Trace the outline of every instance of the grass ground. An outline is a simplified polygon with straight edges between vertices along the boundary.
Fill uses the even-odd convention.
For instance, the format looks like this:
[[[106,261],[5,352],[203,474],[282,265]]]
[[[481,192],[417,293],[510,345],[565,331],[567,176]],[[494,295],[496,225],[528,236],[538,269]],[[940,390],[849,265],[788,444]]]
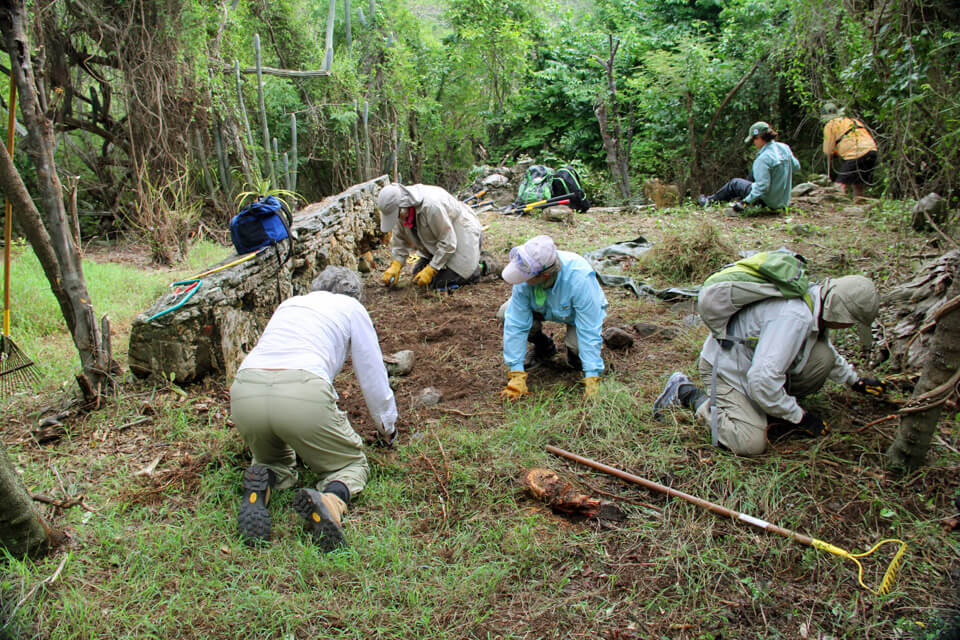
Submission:
[[[1,582],[9,635],[26,638],[723,638],[923,638],[936,611],[952,602],[951,571],[960,566],[957,539],[941,527],[960,483],[960,434],[955,416],[944,421],[927,467],[907,476],[886,469],[884,455],[896,423],[862,427],[892,410],[831,385],[811,400],[835,429],[827,439],[777,441],[766,455],[750,460],[714,450],[705,429],[680,412],[663,424],[650,420],[650,404],[672,369],[692,373],[705,330],[682,325],[689,308],[638,300],[624,291],[608,290],[608,324],[627,328],[641,321],[677,329],[677,336],[640,339],[627,352],[603,352],[609,368],[599,401],[584,403],[577,374],[557,366],[530,373],[532,395],[518,404],[503,404],[496,393],[505,382],[494,312],[510,292],[503,282],[486,282],[443,296],[382,290],[370,275],[367,302],[386,353],[408,347],[418,354],[414,374],[397,382],[400,436],[393,451],[369,447],[373,477],[346,517],[350,548],[320,556],[281,492],[272,504],[275,538],[257,549],[242,545],[234,528],[240,476],[249,459],[228,418],[227,380],[187,388],[124,382],[114,403],[66,424],[61,439],[40,445],[32,435],[40,409],[60,403],[75,365],[55,307],[19,290],[14,338],[46,368],[44,386],[9,403],[2,438],[31,491],[61,500],[83,496],[83,504],[68,509],[40,506],[46,518],[69,535],[64,547],[37,561],[8,560]],[[818,276],[863,272],[884,284],[903,280],[932,247],[900,225],[907,212],[898,203],[882,203],[862,214],[836,207],[798,209],[781,218],[733,220],[690,208],[631,215],[609,211],[588,212],[569,227],[535,218],[488,218],[487,244],[498,255],[537,232],[551,233],[564,248],[582,252],[641,235],[657,242],[681,236],[680,252],[712,225],[738,250],[787,244],[811,258]],[[850,549],[864,550],[883,537],[901,537],[912,545],[893,594],[879,599],[859,587],[851,563],[562,461],[544,452],[544,444],[555,445]],[[181,273],[150,273],[129,263],[85,265],[98,310],[111,312],[121,353],[130,321],[168,282],[220,257],[212,253]],[[588,492],[618,500],[631,517],[620,524],[577,522],[556,515],[526,495],[519,478],[531,466],[550,466]],[[350,371],[336,381],[342,404],[358,431],[372,441],[373,429]],[[659,286],[674,283],[663,277],[664,255],[623,265],[626,272]],[[413,399],[427,385],[438,387],[446,397],[438,407],[414,409]],[[45,289],[35,266],[20,254],[15,279]],[[886,560],[867,563],[867,583],[876,584]],[[837,343],[855,362],[854,337],[839,333]],[[160,457],[153,475],[133,475]],[[63,563],[57,581],[40,586]]]

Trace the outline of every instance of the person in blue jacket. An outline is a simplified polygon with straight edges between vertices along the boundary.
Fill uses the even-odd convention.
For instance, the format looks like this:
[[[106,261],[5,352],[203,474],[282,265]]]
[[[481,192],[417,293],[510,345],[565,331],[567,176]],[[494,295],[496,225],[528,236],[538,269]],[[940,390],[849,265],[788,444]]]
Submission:
[[[568,364],[584,372],[585,397],[595,397],[599,390],[598,378],[604,368],[601,352],[602,342],[601,330],[608,304],[592,267],[584,258],[572,252],[559,251],[550,236],[540,235],[511,250],[509,263],[501,274],[506,282],[513,285],[511,298],[501,306],[497,316],[504,322],[504,360],[509,369],[509,382],[500,394],[513,401],[528,393],[526,382],[527,342],[534,344],[531,362],[551,359],[557,350],[553,340],[541,329],[544,321],[566,324],[565,344]]]
[[[789,146],[776,140],[777,134],[768,123],[760,121],[752,125],[744,142],[753,144],[759,151],[753,163],[752,172],[753,181],[735,177],[715,193],[709,196],[700,195],[698,201],[702,207],[718,202],[735,201],[732,207],[734,213],[742,213],[747,205],[755,204],[762,205],[771,210],[781,209],[789,205],[793,172],[800,169],[800,164],[793,154]]]

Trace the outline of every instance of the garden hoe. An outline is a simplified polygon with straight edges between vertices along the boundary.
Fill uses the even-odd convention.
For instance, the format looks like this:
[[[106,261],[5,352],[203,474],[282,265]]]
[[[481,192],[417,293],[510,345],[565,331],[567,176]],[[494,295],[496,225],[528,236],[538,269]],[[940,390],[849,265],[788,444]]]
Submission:
[[[906,542],[896,539],[886,539],[879,542],[866,552],[855,554],[828,543],[773,524],[752,516],[729,509],[708,501],[609,466],[549,445],[545,449],[553,454],[659,492],[679,498],[718,514],[748,523],[763,530],[777,533],[793,540],[853,561],[858,567],[858,580],[860,585],[878,597],[888,594],[891,590],[898,574],[907,546]],[[874,589],[866,585],[863,580],[863,567],[859,559],[869,556],[882,546],[890,543],[900,545],[886,571],[878,588]]]
[[[0,397],[8,397],[21,386],[26,386],[39,380],[35,365],[16,345],[10,337],[10,256],[12,237],[12,205],[9,198],[6,198],[5,207],[4,251],[4,294],[3,331],[0,337]],[[16,93],[16,86],[11,74],[10,81],[10,88],[7,149],[10,156],[13,157]]]

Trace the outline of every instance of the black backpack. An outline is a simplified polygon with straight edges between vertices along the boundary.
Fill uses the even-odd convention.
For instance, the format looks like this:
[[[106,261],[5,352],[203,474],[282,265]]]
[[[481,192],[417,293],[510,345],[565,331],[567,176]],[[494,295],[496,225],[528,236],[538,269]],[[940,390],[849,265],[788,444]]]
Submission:
[[[579,177],[575,170],[569,166],[565,166],[554,173],[551,177],[550,185],[551,187],[551,197],[555,197],[569,195],[570,202],[569,207],[581,213],[586,212],[591,206],[590,202],[586,194],[581,185]]]

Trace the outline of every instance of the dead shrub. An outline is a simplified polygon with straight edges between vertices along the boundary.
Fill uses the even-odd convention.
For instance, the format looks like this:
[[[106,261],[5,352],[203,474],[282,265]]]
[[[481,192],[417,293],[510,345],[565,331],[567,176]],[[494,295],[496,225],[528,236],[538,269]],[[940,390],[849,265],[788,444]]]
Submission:
[[[688,230],[667,235],[646,254],[645,266],[647,270],[671,284],[699,284],[712,273],[736,259],[736,250],[730,240],[725,236],[721,235],[716,225],[706,221]]]

